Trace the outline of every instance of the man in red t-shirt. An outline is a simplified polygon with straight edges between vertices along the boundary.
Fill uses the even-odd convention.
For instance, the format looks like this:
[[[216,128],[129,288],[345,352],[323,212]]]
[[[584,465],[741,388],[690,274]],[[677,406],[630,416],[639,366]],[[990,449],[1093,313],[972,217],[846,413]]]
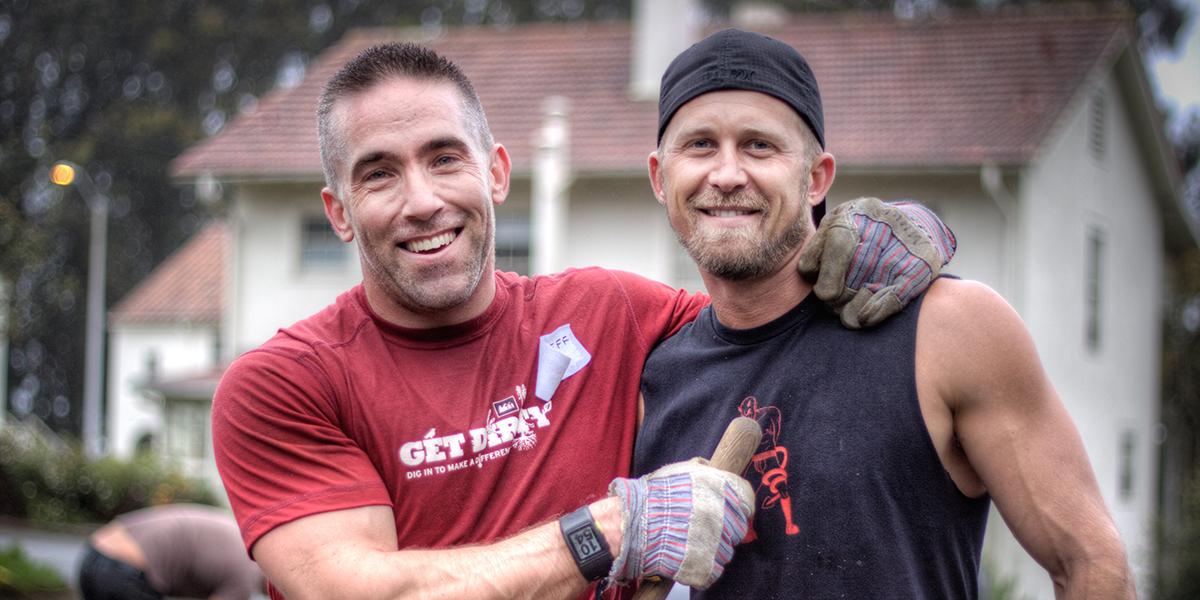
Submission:
[[[230,366],[213,401],[213,436],[217,463],[247,547],[273,583],[272,597],[287,597],[572,598],[589,590],[590,580],[622,582],[657,574],[703,588],[720,574],[753,511],[753,494],[744,480],[693,462],[627,481],[637,420],[638,381],[649,350],[695,316],[709,300],[626,273],[592,268],[533,278],[494,271],[494,207],[507,197],[510,163],[505,147],[494,142],[471,84],[453,64],[419,45],[393,44],[369,49],[348,63],[327,85],[317,112],[327,187],[321,192],[327,216],[342,241],[357,243],[364,279],[324,310],[286,329]]]

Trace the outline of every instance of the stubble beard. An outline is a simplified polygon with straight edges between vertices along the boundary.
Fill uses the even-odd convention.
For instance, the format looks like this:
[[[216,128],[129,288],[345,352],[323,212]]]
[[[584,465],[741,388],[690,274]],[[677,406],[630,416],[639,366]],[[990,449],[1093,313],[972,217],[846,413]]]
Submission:
[[[488,255],[492,251],[494,236],[494,219],[491,206],[488,206],[489,220],[480,227],[473,227],[468,223],[453,243],[469,243],[472,247],[465,265],[454,263],[443,263],[430,267],[414,269],[390,257],[375,255],[370,260],[364,261],[376,280],[382,284],[390,298],[406,310],[421,314],[431,314],[446,311],[462,305],[471,298],[483,277]],[[394,248],[393,252],[406,252]]]
[[[691,233],[685,237],[678,226],[673,228],[680,243],[701,270],[721,279],[739,281],[759,279],[774,273],[804,242],[814,229],[810,219],[802,216],[777,235],[765,234],[756,229],[743,228],[722,230],[714,230],[696,226],[694,214],[689,213],[686,218],[693,219]],[[771,206],[760,194],[742,191],[724,197],[731,203],[737,206],[757,208],[762,211],[762,222],[769,221]],[[712,196],[698,198],[692,202],[706,206]]]

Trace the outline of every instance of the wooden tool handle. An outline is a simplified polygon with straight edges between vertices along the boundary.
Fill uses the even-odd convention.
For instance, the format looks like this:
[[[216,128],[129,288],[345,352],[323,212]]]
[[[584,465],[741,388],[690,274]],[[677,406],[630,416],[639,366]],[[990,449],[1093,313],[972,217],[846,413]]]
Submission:
[[[716,468],[739,475],[744,471],[761,442],[762,430],[757,421],[741,415],[731,421],[716,448],[709,463]],[[657,580],[643,580],[634,596],[634,600],[664,600],[675,583],[667,578]]]

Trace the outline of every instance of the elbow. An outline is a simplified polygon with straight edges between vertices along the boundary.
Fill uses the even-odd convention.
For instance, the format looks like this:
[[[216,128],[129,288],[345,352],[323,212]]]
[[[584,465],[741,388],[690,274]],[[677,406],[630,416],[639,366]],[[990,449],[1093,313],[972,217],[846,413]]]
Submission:
[[[1136,597],[1134,580],[1123,545],[1115,532],[1103,540],[1096,540],[1094,545],[1089,545],[1081,555],[1057,563],[1056,568],[1049,570],[1057,598],[1098,598],[1131,599]]]

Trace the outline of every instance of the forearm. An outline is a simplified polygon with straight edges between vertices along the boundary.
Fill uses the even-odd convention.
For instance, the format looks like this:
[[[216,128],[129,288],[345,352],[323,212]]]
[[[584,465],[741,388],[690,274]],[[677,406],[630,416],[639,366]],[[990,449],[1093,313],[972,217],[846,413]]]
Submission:
[[[267,576],[291,600],[428,598],[445,599],[576,598],[586,590],[587,584],[564,539],[558,521],[544,523],[510,538],[486,545],[434,550],[396,549],[405,542],[396,536],[395,517],[389,506],[375,505],[310,515],[274,528],[253,544],[252,553]],[[593,519],[615,560],[609,565],[585,562],[587,571],[597,577],[608,575],[621,582],[632,582],[649,573],[695,587],[706,588],[718,577],[738,541],[744,537],[754,513],[754,493],[748,481],[698,460],[670,464],[638,479],[617,478],[611,486],[611,496],[588,505]],[[571,528],[576,550],[594,560],[598,557],[585,522]]]
[[[423,567],[416,569],[423,581],[410,597],[456,599],[460,598],[531,599],[577,598],[588,586],[565,545],[557,520],[533,528],[513,537],[494,544],[450,550],[415,551],[400,554],[412,554],[404,559],[410,563],[417,559]],[[612,550],[619,548],[621,523],[618,505],[614,497],[594,503],[589,507]]]
[[[1119,599],[1131,599],[1136,597],[1134,581],[1123,551],[1120,550],[1118,541],[1118,548],[1114,551],[1068,563],[1062,576],[1054,578],[1056,598],[1068,600],[1080,600],[1092,598]]]
[[[510,538],[490,544],[449,549],[388,551],[379,548],[367,550],[343,546],[324,554],[318,552],[312,561],[298,562],[294,571],[272,578],[290,600],[326,598],[376,599],[411,598],[447,599],[574,598],[582,594],[587,587],[563,540],[556,520],[532,528]],[[618,505],[613,497],[593,503],[590,507],[611,548],[619,548],[621,523]]]

